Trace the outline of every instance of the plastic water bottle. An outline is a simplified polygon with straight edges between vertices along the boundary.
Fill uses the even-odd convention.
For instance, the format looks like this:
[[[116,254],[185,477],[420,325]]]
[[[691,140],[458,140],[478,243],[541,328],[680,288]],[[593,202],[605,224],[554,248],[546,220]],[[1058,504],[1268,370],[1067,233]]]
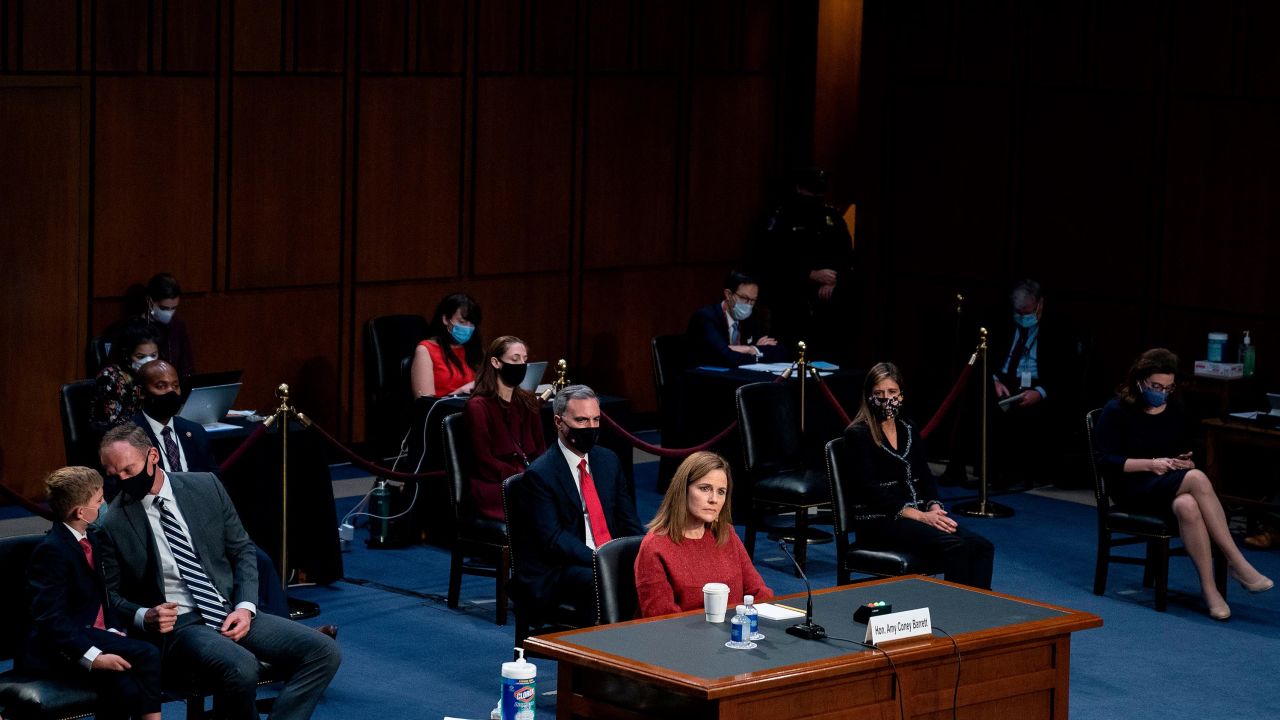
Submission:
[[[1240,361],[1243,366],[1243,375],[1246,377],[1253,377],[1256,367],[1256,352],[1251,340],[1250,331],[1245,330],[1243,340],[1239,350]]]
[[[759,632],[758,625],[758,619],[759,615],[757,610],[754,606],[754,596],[745,594],[744,599],[745,615],[749,623],[749,640],[755,641],[765,639],[765,635]]]
[[[757,647],[756,643],[750,641],[750,623],[745,614],[745,605],[738,605],[731,621],[731,639],[725,643],[726,647],[734,649],[752,649]]]
[[[503,663],[501,672],[502,676],[502,692],[500,704],[500,720],[534,720],[536,709],[536,666],[525,660],[522,648],[515,648],[518,655],[517,661]]]

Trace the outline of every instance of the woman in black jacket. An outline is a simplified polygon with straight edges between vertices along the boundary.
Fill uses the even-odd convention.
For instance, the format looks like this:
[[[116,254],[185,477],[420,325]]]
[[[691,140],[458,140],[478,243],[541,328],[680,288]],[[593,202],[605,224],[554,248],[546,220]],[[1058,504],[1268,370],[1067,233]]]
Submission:
[[[919,436],[912,425],[898,417],[903,401],[901,372],[892,363],[879,363],[869,371],[864,383],[860,410],[844,433],[855,465],[846,492],[855,499],[854,528],[860,546],[904,551],[924,556],[943,568],[945,580],[989,590],[991,583],[994,549],[987,539],[958,525],[943,506]]]

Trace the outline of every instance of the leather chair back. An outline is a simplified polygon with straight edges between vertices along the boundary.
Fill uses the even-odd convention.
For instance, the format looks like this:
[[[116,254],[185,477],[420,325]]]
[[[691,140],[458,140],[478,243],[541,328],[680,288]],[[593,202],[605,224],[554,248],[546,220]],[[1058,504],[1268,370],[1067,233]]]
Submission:
[[[523,473],[518,473],[505,479],[502,484],[502,500],[504,521],[507,527],[510,546],[510,555],[511,573],[513,580],[518,574],[519,551],[518,546],[520,541],[527,537],[526,519],[519,509],[524,507],[523,486]],[[515,597],[519,590],[519,583],[512,583],[513,596],[518,608],[520,602],[526,598]]]
[[[461,517],[465,500],[466,485],[465,462],[465,444],[462,439],[464,416],[460,413],[454,413],[444,418],[441,424],[442,430],[442,445],[445,475],[449,486],[449,498],[455,522]]]
[[[95,376],[104,367],[108,364],[110,343],[107,337],[103,336],[98,336],[90,339],[86,349],[86,371],[89,376]]]
[[[688,367],[689,361],[688,338],[683,334],[654,336],[651,341],[651,349],[654,383],[657,392],[658,408],[661,412],[669,394],[668,390],[679,376],[680,372]]]
[[[426,337],[428,330],[427,320],[419,315],[389,315],[371,318],[364,325],[364,373],[366,441],[372,444],[381,457],[396,451],[396,445],[408,424],[408,411],[412,398],[406,375],[402,369],[406,360],[411,361],[416,345]]]
[[[593,564],[596,601],[596,624],[609,624],[635,619],[638,603],[634,566],[644,536],[627,536],[613,539],[601,546],[593,553]]]
[[[31,626],[30,609],[30,594],[27,589],[27,567],[34,549],[44,539],[42,533],[0,538],[0,575],[7,590],[0,592],[0,617],[5,618],[0,624],[0,660],[11,659],[20,651]]]
[[[853,481],[848,447],[844,437],[839,437],[828,442],[825,447],[827,473],[831,488],[833,522],[836,538],[845,537],[852,527],[853,513],[853,499],[848,497],[845,491],[845,483]]]
[[[60,389],[60,411],[64,441],[66,460],[69,465],[81,465],[95,468],[99,466],[98,448],[99,436],[90,421],[92,404],[97,388],[96,379],[84,379],[62,385]]]
[[[739,426],[743,446],[745,469],[749,478],[768,473],[795,469],[803,466],[802,440],[798,424],[799,414],[791,388],[785,383],[763,382],[741,386],[736,391],[736,396]]]
[[[1089,465],[1093,475],[1096,506],[1100,523],[1105,526],[1108,513],[1111,509],[1105,478],[1098,465],[1098,458],[1093,440],[1094,426],[1102,409],[1098,408],[1089,411],[1085,416],[1086,441]]]

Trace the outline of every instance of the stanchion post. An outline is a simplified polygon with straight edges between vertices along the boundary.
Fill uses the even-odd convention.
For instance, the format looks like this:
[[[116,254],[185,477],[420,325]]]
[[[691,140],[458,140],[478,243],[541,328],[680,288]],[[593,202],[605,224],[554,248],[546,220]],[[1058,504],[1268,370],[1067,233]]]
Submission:
[[[802,435],[804,434],[806,422],[806,396],[807,360],[806,358],[807,346],[804,341],[800,341],[797,346],[798,350],[798,359],[796,364],[799,370],[800,392],[800,430]]]
[[[281,587],[287,593],[288,587],[288,442],[289,388],[287,384],[283,383],[277,387],[275,395],[280,399],[280,404],[276,411],[281,420],[280,429],[282,456],[281,481],[281,549],[280,561]]]
[[[1013,508],[997,503],[989,502],[988,449],[988,430],[989,394],[986,384],[991,376],[988,364],[988,330],[984,327],[979,329],[979,344],[976,352],[981,358],[981,400],[979,472],[980,478],[979,499],[977,503],[963,503],[956,506],[953,511],[972,517],[1001,518],[1011,517],[1014,513]]]
[[[539,395],[540,399],[546,402],[550,400],[561,390],[568,384],[567,373],[568,366],[566,360],[562,358],[557,361],[556,366],[557,377],[551,384],[549,388]]]

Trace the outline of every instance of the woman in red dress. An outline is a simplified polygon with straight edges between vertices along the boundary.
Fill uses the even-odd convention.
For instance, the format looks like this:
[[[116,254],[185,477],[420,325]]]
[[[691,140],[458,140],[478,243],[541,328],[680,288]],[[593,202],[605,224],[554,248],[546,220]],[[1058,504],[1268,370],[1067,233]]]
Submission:
[[[447,296],[439,303],[434,313],[429,336],[416,347],[411,369],[411,385],[415,397],[441,397],[454,394],[469,394],[473,388],[476,368],[480,365],[482,342],[477,331],[481,321],[481,309],[474,299],[464,293],[458,293]]]

